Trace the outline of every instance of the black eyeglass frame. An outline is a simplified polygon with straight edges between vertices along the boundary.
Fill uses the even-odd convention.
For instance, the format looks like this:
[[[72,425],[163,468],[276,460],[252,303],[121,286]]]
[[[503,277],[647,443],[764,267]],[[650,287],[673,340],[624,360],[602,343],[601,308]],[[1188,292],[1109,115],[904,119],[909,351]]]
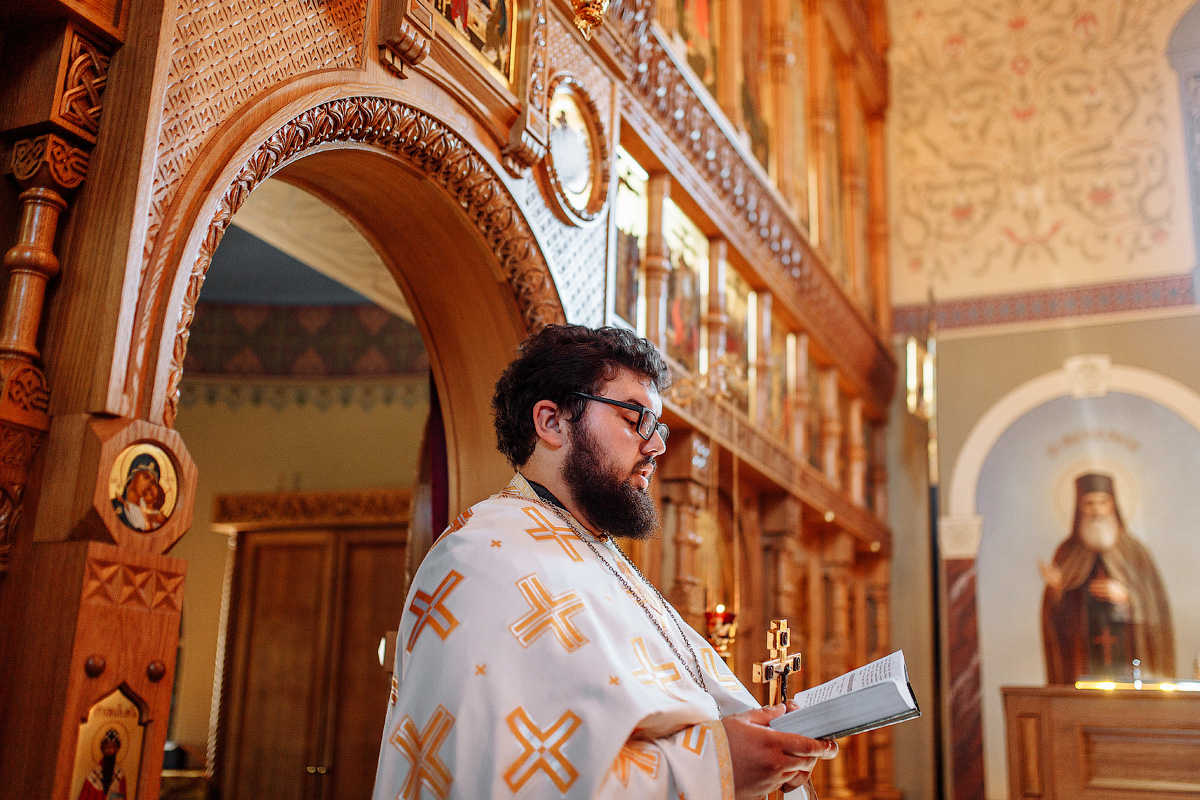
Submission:
[[[573,390],[570,394],[621,408],[639,412],[639,417],[636,429],[639,436],[648,442],[657,431],[664,444],[669,436],[669,427],[660,421],[658,416],[650,409],[643,406]],[[645,421],[648,416],[653,423],[648,427],[649,433],[643,433],[643,428],[647,427]]]

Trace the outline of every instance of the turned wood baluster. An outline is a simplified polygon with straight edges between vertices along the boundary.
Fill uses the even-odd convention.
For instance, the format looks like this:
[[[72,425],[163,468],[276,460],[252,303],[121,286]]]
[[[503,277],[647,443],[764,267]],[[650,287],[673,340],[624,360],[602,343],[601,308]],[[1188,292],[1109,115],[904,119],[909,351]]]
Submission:
[[[68,205],[63,197],[80,184],[87,172],[88,154],[52,134],[19,141],[13,147],[12,174],[23,190],[20,196],[21,214],[16,243],[4,254],[3,265],[10,275],[0,325],[0,444],[9,455],[0,466],[0,574],[8,568],[24,491],[32,464],[49,428],[49,394],[39,360],[37,341],[47,285],[59,272],[59,261],[53,249],[59,218]]]

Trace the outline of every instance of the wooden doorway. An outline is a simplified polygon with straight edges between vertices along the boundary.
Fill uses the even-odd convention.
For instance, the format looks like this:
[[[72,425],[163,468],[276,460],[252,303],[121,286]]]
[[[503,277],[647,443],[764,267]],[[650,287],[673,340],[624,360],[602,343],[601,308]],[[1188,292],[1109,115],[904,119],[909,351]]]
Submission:
[[[225,800],[367,800],[371,795],[391,676],[380,663],[380,642],[401,617],[407,586],[405,569],[412,493],[407,489],[224,495],[217,497],[213,529],[231,536],[218,653],[222,670],[214,696],[210,751],[213,782]]]

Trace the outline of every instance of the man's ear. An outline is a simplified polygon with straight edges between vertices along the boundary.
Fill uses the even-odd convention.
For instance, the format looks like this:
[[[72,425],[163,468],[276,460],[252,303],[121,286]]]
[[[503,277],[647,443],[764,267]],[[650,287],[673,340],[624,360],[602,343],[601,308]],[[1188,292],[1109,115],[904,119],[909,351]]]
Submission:
[[[537,401],[532,411],[536,435],[548,445],[554,448],[559,448],[566,444],[565,420],[561,411],[557,404],[549,400],[543,400]]]

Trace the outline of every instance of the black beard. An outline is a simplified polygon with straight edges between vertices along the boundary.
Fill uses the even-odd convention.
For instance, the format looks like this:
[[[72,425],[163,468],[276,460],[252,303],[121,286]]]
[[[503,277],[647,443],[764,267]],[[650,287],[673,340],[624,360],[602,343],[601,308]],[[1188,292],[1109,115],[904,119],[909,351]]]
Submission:
[[[102,788],[106,794],[112,783],[114,775],[116,758],[115,754],[110,755],[106,754],[100,758]]]
[[[618,469],[608,467],[602,462],[597,444],[583,422],[572,425],[571,448],[564,461],[562,476],[575,502],[592,525],[610,536],[634,540],[650,539],[659,529],[660,522],[656,507],[649,493],[634,487],[630,481],[632,476],[621,477]],[[652,457],[646,457],[635,468],[654,462]]]

